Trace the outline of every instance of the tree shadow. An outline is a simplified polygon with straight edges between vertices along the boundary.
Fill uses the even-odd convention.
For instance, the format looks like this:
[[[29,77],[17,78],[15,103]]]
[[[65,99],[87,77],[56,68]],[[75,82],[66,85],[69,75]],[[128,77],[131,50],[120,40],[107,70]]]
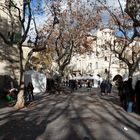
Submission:
[[[105,102],[106,104],[103,104],[103,103],[98,100],[98,102],[100,102],[100,105],[103,109],[104,107],[104,110],[118,122],[119,122],[120,126],[119,127],[115,124],[106,118],[105,115],[101,114],[99,114],[101,113],[93,110],[91,110],[88,106],[87,108],[92,111],[92,112],[97,114],[104,122],[106,122],[112,126],[119,132],[123,134],[127,139],[131,140],[135,140],[135,138],[127,133],[122,133],[123,131],[123,126],[125,126],[131,129],[138,134],[140,134],[140,125],[135,122],[135,123],[129,119],[127,119],[131,116],[129,114],[122,109],[117,105],[112,102],[106,102],[108,100],[105,100]],[[105,105],[107,104],[109,104],[110,104],[110,105],[114,110],[115,111],[111,111],[110,108],[109,108]],[[137,120],[138,123],[139,121],[139,120],[135,118],[133,119]],[[117,112],[117,115],[114,113]]]
[[[119,98],[112,96],[102,96],[100,97],[101,99],[116,105],[120,106],[121,105],[120,102]]]
[[[100,98],[100,96],[79,95],[69,94],[59,95],[61,96],[51,95],[47,96],[46,94],[40,94],[36,95],[37,99],[33,102],[32,106],[18,110],[10,110],[0,109],[0,130],[2,130],[0,134],[0,139],[7,140],[14,139],[23,140],[21,139],[32,140],[46,140],[44,139],[51,140],[58,139],[65,140],[94,140],[98,139],[96,135],[97,130],[92,128],[98,124],[95,123],[100,123],[100,129],[98,129],[102,134],[99,139],[104,140],[108,138],[114,139],[110,133],[113,133],[108,130],[108,127],[104,127],[104,123],[107,124],[113,128],[119,133],[120,133],[129,140],[135,140],[135,138],[128,133],[123,133],[121,128],[114,122],[119,122],[122,126],[127,126],[133,130],[138,134],[140,129],[140,127],[132,121],[126,116],[124,114],[123,110],[118,110],[118,106],[112,102],[108,102],[108,101]],[[115,121],[111,121],[104,113],[105,112],[109,114]],[[101,107],[104,111],[104,112],[95,108]],[[109,109],[106,105],[110,105]]]
[[[0,130],[2,130],[0,134],[0,139],[7,140],[13,139],[17,139],[21,140],[24,139],[29,140],[33,140],[43,133],[48,124],[54,121],[66,111],[69,106],[69,102],[70,98],[66,99],[67,98],[62,99],[60,98],[54,102],[53,106],[51,106],[46,112],[46,100],[43,100],[43,98],[40,98],[40,104],[35,104],[38,106],[34,106],[31,108],[26,108],[19,110],[14,110],[9,112],[3,111],[6,113],[1,113],[0,115],[2,116],[0,120],[1,123]],[[63,108],[56,107],[59,106],[57,105],[64,102],[67,101],[68,101]],[[44,113],[45,111],[45,115]],[[41,117],[42,116],[44,117]]]

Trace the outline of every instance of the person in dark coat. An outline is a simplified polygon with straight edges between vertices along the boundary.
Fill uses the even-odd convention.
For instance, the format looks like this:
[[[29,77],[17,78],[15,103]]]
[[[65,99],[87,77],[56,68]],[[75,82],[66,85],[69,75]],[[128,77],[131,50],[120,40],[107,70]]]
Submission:
[[[77,84],[76,80],[69,80],[69,85],[71,92],[74,92],[74,90],[77,90]]]
[[[116,82],[117,87],[118,91],[118,95],[120,98],[120,102],[122,107],[124,108],[125,104],[125,97],[123,93],[123,82],[122,78],[118,78]]]
[[[101,93],[103,96],[105,93],[106,87],[107,85],[106,80],[103,80],[100,85]]]
[[[29,102],[34,100],[33,90],[34,88],[32,83],[30,82],[29,81],[27,88],[27,92],[29,96]]]
[[[112,90],[112,85],[110,81],[108,80],[107,79],[106,88],[107,94],[110,95]]]
[[[140,81],[139,79],[136,83],[135,89],[136,101],[136,111],[139,115],[140,113]]]
[[[134,91],[132,87],[132,78],[129,78],[128,80],[124,82],[123,87],[124,102],[124,109],[128,112],[132,112],[132,109],[134,101]]]

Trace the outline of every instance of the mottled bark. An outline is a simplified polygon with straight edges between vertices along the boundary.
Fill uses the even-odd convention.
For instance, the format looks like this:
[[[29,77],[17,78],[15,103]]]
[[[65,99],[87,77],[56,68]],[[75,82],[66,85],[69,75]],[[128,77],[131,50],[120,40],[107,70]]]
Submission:
[[[17,109],[23,108],[24,106],[25,101],[24,98],[24,72],[23,57],[23,53],[22,46],[19,45],[20,60],[20,85],[19,92],[17,97],[17,101],[14,107]]]
[[[20,89],[17,97],[17,101],[14,107],[14,108],[19,109],[23,108],[25,104],[24,95],[24,85],[23,83],[20,87]]]

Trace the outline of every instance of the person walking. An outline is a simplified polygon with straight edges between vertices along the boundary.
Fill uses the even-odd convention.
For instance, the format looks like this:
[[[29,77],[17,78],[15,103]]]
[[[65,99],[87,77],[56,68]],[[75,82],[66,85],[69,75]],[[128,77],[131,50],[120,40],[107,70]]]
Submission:
[[[106,80],[103,80],[100,85],[101,93],[101,95],[105,95],[105,91],[107,86]]]
[[[107,95],[110,95],[112,90],[112,85],[110,81],[108,80],[107,79],[106,86]]]
[[[27,92],[29,96],[29,102],[33,101],[34,99],[33,90],[34,88],[32,83],[30,82],[29,81],[27,88]]]
[[[124,105],[125,105],[124,108],[127,112],[132,112],[133,110],[134,96],[134,91],[132,87],[132,78],[129,78],[128,80],[124,82],[123,87],[124,101],[125,102]]]
[[[118,91],[118,95],[120,99],[121,106],[124,108],[125,104],[125,97],[123,91],[123,85],[124,83],[122,78],[121,77],[117,79],[116,82],[117,87]]]

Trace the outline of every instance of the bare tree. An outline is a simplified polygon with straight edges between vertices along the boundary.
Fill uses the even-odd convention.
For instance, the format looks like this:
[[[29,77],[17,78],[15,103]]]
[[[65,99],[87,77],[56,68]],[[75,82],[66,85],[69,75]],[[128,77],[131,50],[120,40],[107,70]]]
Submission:
[[[4,42],[10,46],[13,46],[15,43],[17,46],[17,48],[19,52],[19,59],[20,79],[19,77],[20,89],[18,99],[16,106],[17,107],[23,107],[24,105],[24,100],[23,96],[24,92],[24,81],[23,74],[24,70],[23,61],[23,52],[22,45],[25,40],[26,40],[28,32],[29,32],[30,25],[32,17],[30,1],[27,0],[23,1],[23,10],[22,8],[17,6],[18,5],[11,0],[8,0],[7,2],[6,0],[3,6],[4,6],[6,11],[7,11],[7,15],[9,16],[10,20],[11,31],[9,37],[10,38],[6,38],[2,32],[0,32],[0,36],[3,40]],[[14,27],[15,29],[15,23],[18,22],[19,26],[21,26],[23,32],[20,38],[17,42],[14,42],[14,38],[15,32]],[[27,21],[26,19],[27,25],[25,28],[25,14],[28,10]],[[15,16],[13,12],[12,13],[12,8],[14,8],[17,12],[16,16],[16,20],[15,21]]]
[[[120,0],[118,0],[119,7],[113,9],[112,7],[111,10],[108,6],[103,3],[104,2],[99,1],[102,5],[103,6],[103,10],[108,11],[108,12],[110,15],[110,21],[107,26],[114,30],[114,35],[115,37],[113,42],[108,41],[107,40],[106,45],[108,45],[110,50],[114,53],[116,57],[127,65],[129,72],[129,76],[132,76],[138,66],[138,65],[140,61],[140,54],[139,56],[140,49],[139,44],[140,46],[140,42],[139,35],[140,37],[139,31],[140,27],[139,22],[139,11],[137,3],[139,1],[127,1],[126,5],[126,9],[124,10],[121,4]]]
[[[65,3],[66,8],[62,9],[59,2],[52,5],[52,14],[54,15],[56,23],[59,23],[53,28],[55,28],[54,32],[51,35],[48,41],[48,47],[52,50],[53,54],[53,58],[56,62],[58,66],[58,70],[60,74],[60,76],[64,76],[64,71],[70,62],[72,56],[78,53],[80,54],[85,53],[89,51],[90,53],[91,49],[91,43],[88,39],[87,41],[88,35],[89,33],[96,28],[97,28],[97,23],[100,21],[99,10],[95,3],[91,2],[84,4],[86,3],[81,3],[77,0],[76,3],[71,1],[68,1],[68,3]],[[42,31],[45,35],[44,29],[50,30],[49,29],[48,23],[43,27]]]
[[[7,15],[10,17],[10,21],[11,31],[8,39],[6,36],[2,33],[4,32],[0,32],[0,36],[3,40],[4,42],[10,46],[16,45],[18,50],[19,56],[19,72],[20,70],[19,79],[19,92],[16,104],[15,105],[16,108],[20,108],[24,107],[24,73],[27,62],[29,61],[33,53],[34,52],[38,52],[46,49],[47,43],[47,41],[46,41],[42,43],[44,44],[40,43],[40,38],[36,24],[36,22],[31,5],[31,1],[29,0],[24,0],[23,3],[21,3],[20,7],[15,3],[11,0],[7,0],[2,6],[5,10]],[[33,21],[33,24],[35,29],[35,33],[36,35],[34,43],[33,42],[32,46],[27,46],[25,47],[29,47],[31,50],[28,55],[28,57],[24,61],[23,52],[24,42],[27,40],[31,26],[31,21]],[[18,22],[19,27],[22,32],[20,38],[15,42],[14,38],[15,36],[15,24]],[[16,14],[12,12],[13,8],[12,10],[13,7],[16,10],[17,14],[15,15]],[[48,38],[51,33],[53,29],[53,25],[52,28],[48,34]],[[40,12],[39,10],[38,12]],[[15,19],[16,16],[16,20]],[[55,26],[55,23],[54,24]]]
[[[134,26],[138,26],[136,27],[140,26],[140,1],[138,0],[126,0],[126,4],[125,11],[131,18],[133,20]]]

